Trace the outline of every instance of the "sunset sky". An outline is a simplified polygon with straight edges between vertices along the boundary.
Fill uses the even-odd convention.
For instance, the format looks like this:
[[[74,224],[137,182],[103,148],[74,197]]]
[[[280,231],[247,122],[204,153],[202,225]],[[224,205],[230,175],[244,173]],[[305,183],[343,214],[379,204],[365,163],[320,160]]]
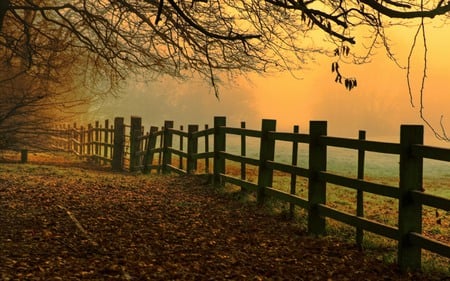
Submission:
[[[349,92],[341,85],[334,83],[334,77],[331,71],[332,58],[318,57],[316,62],[308,64],[301,74],[301,79],[297,79],[287,72],[265,77],[250,74],[250,81],[242,77],[222,85],[220,100],[216,99],[210,87],[206,82],[191,80],[176,82],[169,78],[163,78],[158,81],[147,84],[131,82],[121,98],[102,102],[96,105],[95,115],[99,118],[112,118],[116,116],[122,116],[128,119],[131,114],[143,117],[146,128],[150,125],[161,126],[164,120],[174,120],[176,125],[199,124],[212,124],[213,116],[227,116],[229,126],[239,126],[239,121],[247,121],[248,127],[258,129],[262,118],[276,119],[279,130],[291,130],[293,125],[298,124],[303,132],[308,131],[308,120],[328,120],[329,134],[336,136],[356,137],[359,129],[366,130],[368,139],[390,137],[398,138],[400,125],[405,123],[422,124],[419,115],[418,76],[422,71],[423,52],[420,44],[415,53],[412,69],[412,76],[416,82],[413,86],[415,108],[410,105],[405,72],[387,58],[383,49],[378,49],[371,63],[363,65],[342,65],[342,71],[358,79],[358,87]],[[427,119],[439,130],[439,117],[444,114],[444,124],[450,133],[450,93],[448,85],[450,81],[450,56],[448,52],[450,48],[450,26],[436,28],[431,25],[427,29],[428,49],[428,77],[425,88],[424,106]],[[390,32],[393,50],[402,65],[406,66],[406,60],[416,29],[403,29]],[[436,141],[430,134],[430,130],[426,129],[425,143],[442,146],[450,145]]]

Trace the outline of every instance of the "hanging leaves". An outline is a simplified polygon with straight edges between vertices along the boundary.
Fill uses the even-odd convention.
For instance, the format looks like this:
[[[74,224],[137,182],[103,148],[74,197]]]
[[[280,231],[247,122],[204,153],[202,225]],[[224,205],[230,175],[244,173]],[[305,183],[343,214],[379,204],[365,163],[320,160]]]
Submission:
[[[336,61],[332,63],[331,68],[332,73],[336,73],[335,82],[337,83],[341,83],[342,85],[342,80],[344,80],[344,84],[346,89],[350,91],[351,90],[357,86],[357,80],[354,78],[347,78],[343,77],[339,69],[340,68],[339,63]],[[334,50],[334,56],[338,56],[339,57],[344,56],[348,56],[350,53],[350,47],[346,46],[342,46],[337,48]]]
[[[357,86],[357,80],[353,78],[346,78],[344,84],[347,90],[351,91],[351,90]]]

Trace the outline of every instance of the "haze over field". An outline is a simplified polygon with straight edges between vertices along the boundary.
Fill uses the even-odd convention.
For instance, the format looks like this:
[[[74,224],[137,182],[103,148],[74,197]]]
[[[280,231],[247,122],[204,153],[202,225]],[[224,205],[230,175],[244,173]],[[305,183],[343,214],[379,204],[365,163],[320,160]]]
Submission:
[[[297,80],[289,73],[274,74],[265,76],[249,75],[250,80],[240,77],[228,83],[225,79],[220,89],[220,100],[216,99],[211,88],[207,82],[197,80],[177,81],[167,77],[161,77],[158,81],[146,83],[129,82],[121,98],[100,101],[92,109],[92,113],[99,119],[121,116],[128,118],[131,114],[143,117],[145,125],[162,125],[164,120],[175,120],[175,125],[200,124],[211,124],[214,116],[227,116],[229,125],[238,126],[240,121],[246,121],[249,128],[259,128],[261,118],[277,119],[277,125],[280,130],[291,130],[293,125],[299,124],[302,131],[308,131],[308,120],[329,120],[329,133],[338,136],[356,137],[359,129],[366,130],[368,138],[380,138],[391,137],[398,138],[400,124],[424,124],[419,115],[419,102],[420,76],[423,70],[423,48],[419,45],[415,50],[412,62],[411,74],[415,108],[410,104],[405,70],[401,69],[388,59],[381,48],[370,63],[362,65],[341,65],[347,75],[354,75],[358,81],[358,87],[349,92],[341,85],[333,82],[334,78],[330,68],[334,59],[324,56],[307,65],[303,72],[296,74],[302,78]],[[450,94],[447,83],[450,79],[450,73],[447,69],[450,59],[447,52],[450,48],[449,27],[427,29],[428,49],[427,79],[425,84],[424,107],[425,117],[439,130],[439,119],[443,114],[445,127],[450,131]],[[392,50],[402,66],[406,66],[408,53],[412,42],[415,29],[408,30],[404,28],[392,33],[395,37]],[[433,137],[430,130],[426,128],[426,143],[442,146],[450,146],[446,143],[440,142]]]

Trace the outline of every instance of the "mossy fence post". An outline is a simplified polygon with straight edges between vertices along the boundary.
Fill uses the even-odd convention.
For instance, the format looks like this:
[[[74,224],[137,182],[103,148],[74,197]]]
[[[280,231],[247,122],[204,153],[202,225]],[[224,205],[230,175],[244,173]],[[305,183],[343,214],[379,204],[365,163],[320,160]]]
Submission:
[[[319,174],[322,171],[326,171],[327,155],[327,149],[326,145],[322,144],[319,137],[327,135],[327,121],[311,121],[310,126],[309,160],[309,172],[310,170],[308,185],[308,200],[309,204],[308,211],[308,232],[315,235],[325,235],[325,218],[320,216],[319,212],[318,205],[326,203],[326,182],[320,179]]]
[[[260,143],[260,153],[259,158],[260,158],[258,170],[258,179],[257,200],[258,204],[263,204],[265,200],[265,187],[272,187],[273,177],[273,168],[269,167],[267,164],[268,161],[274,161],[275,145],[275,140],[269,137],[269,132],[276,130],[276,120],[264,119],[263,118],[262,123]]]
[[[139,117],[133,116],[131,117],[130,136],[130,172],[133,172],[137,170],[140,165],[140,157],[139,153],[142,134],[143,134],[142,129],[142,119]]]
[[[225,173],[225,157],[220,152],[225,152],[226,148],[226,135],[225,131],[226,121],[226,117],[218,116],[214,118],[214,168],[213,166],[214,173],[214,177],[213,181],[214,185],[221,185],[221,177],[220,175]]]
[[[123,170],[124,151],[125,141],[125,133],[124,118],[122,117],[116,117],[114,120],[114,146],[112,158],[112,169],[116,171],[120,171]]]
[[[197,158],[194,157],[195,153],[196,155],[198,151],[198,139],[197,137],[193,137],[193,133],[197,132],[200,126],[196,125],[189,125],[188,128],[188,133],[187,154],[187,173],[189,174],[193,174],[197,168]]]
[[[413,232],[421,234],[422,230],[422,203],[414,200],[411,193],[413,191],[421,191],[423,182],[423,158],[414,156],[412,152],[412,146],[417,144],[422,145],[424,131],[422,125],[401,125],[400,144],[401,149],[400,156],[400,172],[399,195],[399,207],[398,224],[399,232],[398,255],[398,263],[401,269],[404,271],[417,269],[421,267],[421,248],[411,243],[409,239],[409,233]]]
[[[167,174],[171,171],[170,170],[168,166],[172,164],[172,153],[170,149],[171,148],[172,148],[173,139],[173,135],[171,129],[173,128],[174,122],[172,121],[165,121],[164,124],[163,151],[162,168],[162,170],[163,174]]]

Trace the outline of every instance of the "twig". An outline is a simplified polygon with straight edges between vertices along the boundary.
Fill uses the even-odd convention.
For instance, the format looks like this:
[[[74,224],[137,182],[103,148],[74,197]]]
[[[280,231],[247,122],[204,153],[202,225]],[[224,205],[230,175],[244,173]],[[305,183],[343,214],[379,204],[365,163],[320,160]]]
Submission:
[[[80,231],[83,235],[89,242],[92,246],[97,247],[99,246],[99,244],[93,240],[89,233],[87,232],[72,212],[63,206],[59,205],[57,205],[57,207],[65,211],[69,217],[75,224],[76,226]]]

